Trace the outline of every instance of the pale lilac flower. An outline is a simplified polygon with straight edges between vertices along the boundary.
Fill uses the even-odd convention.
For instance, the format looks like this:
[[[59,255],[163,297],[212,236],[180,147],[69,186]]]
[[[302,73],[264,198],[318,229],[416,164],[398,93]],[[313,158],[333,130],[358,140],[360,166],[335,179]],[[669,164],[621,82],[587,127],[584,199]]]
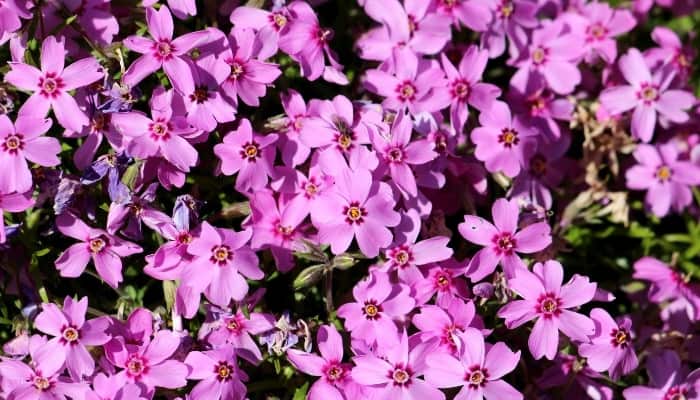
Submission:
[[[475,157],[479,160],[484,162],[487,170],[491,172],[502,172],[509,177],[516,177],[524,163],[523,154],[523,148],[528,142],[533,140],[535,133],[529,126],[525,125],[519,116],[512,116],[508,104],[495,100],[489,110],[484,110],[479,116],[480,127],[473,129],[471,133],[471,139],[476,146]]]
[[[412,322],[420,332],[416,335],[424,342],[428,342],[433,339],[438,339],[438,349],[449,354],[457,355],[461,349],[462,345],[458,336],[471,326],[475,327],[480,322],[476,314],[476,310],[473,302],[469,300],[465,301],[458,299],[452,299],[439,306],[435,305],[426,305],[420,308],[420,312],[412,317]],[[473,343],[464,343],[469,347]]]
[[[103,345],[111,339],[106,332],[110,322],[107,316],[86,321],[85,316],[88,304],[88,298],[84,297],[76,302],[70,297],[65,297],[62,310],[52,303],[44,303],[41,311],[33,322],[36,329],[53,337],[49,342],[56,344],[56,348],[64,353],[54,355],[65,360],[65,364],[72,378],[76,381],[82,380],[83,376],[91,376],[94,371],[95,365],[93,358],[86,347]]]
[[[5,115],[0,115],[0,168],[3,172],[0,176],[0,190],[6,193],[13,192],[24,192],[32,188],[32,177],[27,160],[43,166],[55,166],[61,164],[57,154],[61,151],[61,144],[57,139],[43,135],[50,129],[52,123],[51,119],[45,119],[41,117],[34,117],[27,115],[20,115],[14,123]]]
[[[602,92],[600,96],[601,105],[611,114],[616,115],[634,109],[632,116],[631,127],[632,134],[644,142],[651,141],[657,121],[657,113],[674,123],[682,123],[688,120],[688,114],[684,111],[692,106],[696,101],[692,93],[683,90],[668,89],[673,77],[664,69],[652,74],[642,54],[637,49],[633,48],[619,59],[618,66],[622,74],[629,85],[622,85],[609,88]]]
[[[22,21],[19,18],[28,19],[33,15],[26,9],[24,0],[6,0],[0,8],[0,37],[5,37],[7,33],[11,33],[16,31],[21,28]]]
[[[329,190],[320,197],[316,203],[317,211],[312,214],[312,221],[318,229],[318,240],[322,243],[327,243],[331,245],[331,251],[335,254],[341,254],[349,248],[354,237],[357,241],[360,249],[367,257],[374,257],[378,255],[381,248],[385,248],[391,244],[393,237],[388,227],[396,226],[400,221],[400,215],[394,210],[395,202],[391,190],[386,183],[374,181],[369,171],[362,169],[355,171],[346,170],[335,180],[335,190]]]
[[[467,274],[473,282],[477,282],[493,272],[500,261],[507,277],[514,277],[517,271],[525,269],[525,265],[517,253],[533,253],[544,249],[552,242],[549,225],[545,222],[534,223],[518,231],[519,207],[515,200],[507,200],[502,198],[495,201],[492,207],[493,224],[482,218],[474,215],[465,215],[463,223],[459,224],[458,229],[462,236],[469,241],[484,247],[474,255],[467,270]]]
[[[142,387],[132,383],[123,383],[119,381],[119,377],[115,375],[108,376],[102,373],[98,373],[92,380],[92,391],[88,391],[85,395],[85,400],[149,400]]]
[[[452,64],[444,53],[441,56],[442,67],[446,74],[449,84],[449,89],[452,100],[450,108],[450,121],[453,128],[458,133],[462,132],[469,114],[468,104],[480,111],[489,110],[496,99],[502,93],[496,85],[480,82],[487,64],[488,58],[488,52],[473,45],[465,51],[457,69]]]
[[[537,1],[533,0],[494,0],[494,4],[492,21],[487,31],[482,33],[481,38],[481,47],[487,49],[491,58],[496,58],[502,55],[506,49],[506,37],[510,42],[509,51],[512,58],[518,56],[523,47],[528,43],[528,31],[537,27],[540,24],[537,18],[538,6]]]
[[[350,400],[358,398],[363,394],[360,386],[354,382],[350,374],[351,364],[343,363],[343,342],[341,336],[333,325],[322,325],[319,329],[317,335],[317,343],[321,356],[294,349],[287,350],[287,357],[292,365],[300,371],[306,374],[321,377],[309,387],[308,400]]]
[[[591,311],[590,315],[595,324],[596,329],[594,335],[590,337],[592,343],[583,343],[579,345],[579,354],[587,358],[587,364],[594,370],[600,372],[607,370],[612,380],[617,380],[622,376],[628,374],[637,367],[638,361],[632,341],[631,321],[630,317],[624,317],[619,325],[604,309],[596,308]]]
[[[581,73],[577,67],[578,59],[582,56],[585,49],[583,38],[565,30],[565,25],[562,20],[556,20],[533,32],[527,51],[528,53],[525,59],[516,65],[520,68],[512,78],[513,82],[525,82],[531,79],[544,79],[549,87],[558,94],[570,94],[581,81]]]
[[[189,398],[193,400],[241,400],[245,399],[247,390],[243,382],[248,380],[248,376],[239,368],[234,349],[230,347],[222,347],[206,351],[191,351],[187,356],[184,363],[190,368],[188,379],[201,381],[189,393]]]
[[[700,185],[700,167],[686,160],[679,160],[678,148],[672,142],[655,146],[644,144],[640,144],[633,154],[639,164],[632,166],[626,173],[627,187],[634,190],[647,190],[645,201],[647,205],[656,216],[661,217],[665,216],[671,208],[680,213],[692,202],[691,186]]]
[[[273,145],[277,139],[277,134],[260,135],[253,132],[250,122],[246,119],[242,119],[237,129],[229,133],[224,137],[223,142],[214,146],[214,152],[221,161],[220,170],[225,175],[238,174],[236,181],[236,190],[243,192],[250,192],[260,190],[266,185],[271,174],[275,155],[275,149]]]
[[[107,45],[112,43],[114,36],[118,34],[119,30],[119,23],[117,19],[110,9],[110,0],[67,0],[64,4],[70,12],[78,15],[78,22],[90,38],[102,45]]]
[[[613,390],[604,383],[600,382],[605,378],[599,373],[594,371],[589,367],[582,363],[578,357],[559,353],[553,361],[554,365],[544,370],[541,376],[536,381],[538,386],[542,389],[546,391],[562,390],[562,395],[568,398],[580,400],[593,398],[603,400],[614,400]]]
[[[125,342],[121,339],[109,343],[113,349],[112,354],[114,365],[123,369],[116,374],[121,382],[138,383],[144,386],[150,391],[157,387],[172,389],[180,388],[186,385],[186,378],[188,374],[188,367],[183,363],[172,358],[180,345],[180,336],[170,331],[163,330],[156,332],[152,340],[141,345],[134,345]]]
[[[676,72],[676,76],[682,84],[685,84],[691,72],[693,63],[695,59],[697,51],[691,43],[683,44],[677,34],[670,29],[662,26],[657,26],[651,33],[652,39],[661,47],[648,49],[645,53],[645,57],[654,67],[662,67],[669,64]]]
[[[700,286],[696,283],[690,283],[688,278],[684,276],[681,272],[671,268],[666,264],[659,260],[651,257],[643,257],[635,262],[633,278],[651,282],[648,295],[649,299],[653,302],[659,304],[670,301],[682,300],[685,304],[688,315],[691,318],[700,319]]]
[[[575,274],[570,281],[562,286],[563,278],[563,267],[559,262],[551,260],[544,263],[536,263],[532,272],[524,268],[517,271],[515,277],[508,281],[509,288],[521,296],[524,300],[513,300],[499,310],[498,316],[505,319],[506,328],[514,329],[533,319],[537,319],[530,334],[528,344],[531,353],[535,359],[546,358],[552,361],[557,353],[560,329],[567,337],[577,341],[588,342],[589,338],[595,331],[594,321],[584,315],[568,310],[591,301],[595,294],[596,284],[590,282],[588,278]]]
[[[626,33],[633,29],[637,22],[630,10],[613,8],[607,3],[592,2],[584,5],[581,11],[581,19],[575,17],[569,25],[577,35],[583,37],[586,49],[586,61],[592,64],[599,55],[607,64],[613,64],[617,56],[617,48],[616,37]]]
[[[522,118],[525,125],[537,128],[538,130],[546,135],[546,139],[555,140],[561,137],[563,130],[557,121],[561,121],[567,123],[573,118],[575,104],[567,98],[556,97],[552,91],[548,90],[544,82],[540,80],[534,79],[525,83],[525,86],[520,86],[521,82],[512,82],[511,89],[507,95],[507,101],[515,114]]]
[[[368,70],[363,83],[369,91],[384,97],[382,104],[387,109],[398,111],[407,108],[413,116],[421,112],[435,112],[447,107],[451,100],[444,73],[436,61],[420,58],[409,49],[405,48],[394,51],[395,60],[394,71],[386,71],[386,67]]]
[[[260,97],[265,95],[266,87],[276,80],[282,72],[276,64],[267,63],[258,60],[261,45],[254,31],[250,29],[239,29],[233,28],[227,40],[230,46],[226,48],[221,57],[230,67],[230,73],[227,78],[222,84],[222,89],[235,103],[238,96],[246,104],[252,106],[258,106]]]
[[[52,35],[42,41],[41,58],[41,70],[22,62],[9,62],[11,69],[5,76],[5,80],[20,89],[34,92],[19,109],[19,115],[43,118],[51,107],[59,123],[68,130],[79,131],[90,122],[88,118],[78,105],[75,99],[67,92],[88,85],[103,78],[104,71],[95,58],[91,57],[84,58],[64,68],[66,53],[63,41],[59,41]]]
[[[395,338],[392,345],[383,346],[381,357],[373,354],[360,355],[353,358],[355,365],[351,373],[354,380],[360,384],[365,385],[367,391],[371,398],[379,400],[402,399],[420,399],[445,400],[445,395],[438,389],[419,377],[428,371],[425,362],[425,358],[432,346],[426,342],[410,347],[406,333],[404,330],[397,340]]]
[[[152,229],[158,231],[163,224],[167,223],[170,219],[166,214],[149,205],[155,201],[158,184],[152,183],[144,189],[143,193],[139,195],[132,193],[125,201],[119,202],[113,202],[110,206],[107,218],[107,232],[112,235],[121,230],[125,236],[131,239],[138,240],[142,240],[142,222]],[[125,223],[126,227],[122,228]]]
[[[124,41],[124,45],[130,50],[142,54],[139,58],[132,63],[122,77],[122,81],[130,86],[136,85],[149,75],[155,72],[162,67],[174,88],[183,94],[189,95],[196,88],[189,63],[188,51],[205,41],[210,33],[206,31],[199,31],[188,33],[173,40],[173,32],[174,28],[172,16],[168,7],[164,6],[157,10],[150,7],[146,8],[146,16],[149,32],[152,39],[134,35],[127,37]]]
[[[457,358],[448,353],[436,353],[428,354],[426,360],[427,367],[425,371],[425,380],[439,388],[462,387],[454,399],[461,400],[484,399],[491,400],[518,400],[523,399],[522,393],[500,378],[515,369],[520,359],[520,351],[512,352],[504,342],[499,342],[486,349],[483,335],[479,330],[472,328],[466,328],[463,333],[458,334],[460,344]]]
[[[5,212],[16,213],[22,212],[33,206],[35,202],[32,198],[32,191],[28,191],[23,193],[4,193],[0,192],[0,214],[4,214]],[[5,243],[7,239],[6,228],[4,218],[0,218],[0,244]]]
[[[420,241],[416,242],[415,237],[406,243],[397,245],[389,248],[385,251],[386,261],[383,268],[388,271],[396,271],[400,277],[405,276],[411,276],[424,278],[418,267],[424,265],[446,260],[452,256],[453,250],[448,246],[449,238],[444,236],[436,236]]]
[[[0,360],[0,374],[4,388],[7,387],[7,400],[37,400],[50,399],[63,400],[81,398],[88,389],[86,384],[73,382],[61,376],[64,362],[62,357],[56,357],[56,351],[60,351],[54,343],[42,343],[42,341],[35,341],[36,344],[30,344],[31,363],[29,365],[17,360]]]
[[[374,272],[369,278],[358,283],[353,289],[353,295],[355,302],[343,304],[338,310],[338,316],[345,320],[345,328],[350,331],[353,338],[363,341],[370,345],[376,342],[382,345],[389,345],[398,339],[398,330],[394,320],[402,318],[413,309],[415,302],[410,296],[410,291],[407,286],[400,284],[392,284],[386,273]]]
[[[125,241],[100,229],[91,228],[81,220],[69,213],[59,215],[56,219],[56,224],[60,232],[81,242],[72,245],[62,253],[55,262],[56,268],[60,271],[60,275],[64,277],[78,277],[83,273],[88,263],[92,260],[99,275],[110,287],[116,288],[122,280],[122,263],[121,258],[141,252],[142,248],[133,243]]]
[[[261,52],[267,55],[277,54],[280,38],[287,34],[292,17],[288,8],[284,7],[277,8],[271,11],[260,8],[247,6],[237,6],[230,15],[230,20],[236,27],[244,29],[254,29],[260,38],[264,48]]]
[[[311,112],[308,110],[303,98],[297,91],[291,89],[281,95],[281,100],[286,116],[286,123],[279,141],[278,142],[282,152],[282,160],[285,165],[290,167],[294,167],[304,162],[308,159],[310,153],[310,149],[301,139],[302,135],[307,135],[307,131],[311,129],[308,124]]]
[[[233,313],[227,312],[220,315],[218,319],[214,322],[212,328],[206,337],[206,341],[215,347],[230,346],[234,348],[238,357],[242,358],[251,363],[257,365],[262,361],[263,357],[258,346],[251,336],[260,334],[274,329],[275,325],[274,317],[270,314],[251,312],[246,316],[240,309]]]
[[[226,80],[230,72],[229,66],[213,54],[201,57],[192,68],[194,79],[193,90],[183,93],[183,98],[187,112],[187,121],[193,126],[206,132],[214,131],[218,123],[234,122],[236,110],[222,94],[221,84]]]
[[[659,353],[653,354],[647,359],[647,370],[649,377],[651,386],[634,386],[626,388],[623,392],[623,395],[626,400],[633,400],[642,399],[647,400],[696,399],[700,390],[700,369],[696,369],[689,373],[682,367],[681,362],[678,356],[674,351],[668,350],[663,350]]]
[[[216,228],[205,222],[201,226],[201,231],[198,237],[193,239],[186,250],[195,258],[182,270],[182,282],[178,289],[177,307],[185,317],[190,318],[195,314],[199,305],[200,296],[203,292],[211,302],[221,307],[226,307],[233,300],[240,301],[245,297],[248,291],[248,284],[243,276],[253,279],[261,279],[264,275],[259,266],[259,261],[256,255],[246,244],[250,238],[253,231],[249,230],[238,232],[230,229]]]
[[[458,278],[464,275],[465,269],[465,265],[468,265],[468,260],[461,262],[454,261],[454,259],[450,259],[437,264],[429,265],[426,276],[412,282],[412,287],[415,292],[414,296],[417,302],[421,304],[428,302],[436,294],[436,304],[441,307],[447,307],[453,300],[469,298],[470,294],[466,280]]]
[[[491,5],[489,1],[477,0],[437,0],[433,2],[435,8],[439,14],[447,15],[451,17],[455,26],[459,28],[460,23],[472,30],[478,32],[483,32],[492,21]]]

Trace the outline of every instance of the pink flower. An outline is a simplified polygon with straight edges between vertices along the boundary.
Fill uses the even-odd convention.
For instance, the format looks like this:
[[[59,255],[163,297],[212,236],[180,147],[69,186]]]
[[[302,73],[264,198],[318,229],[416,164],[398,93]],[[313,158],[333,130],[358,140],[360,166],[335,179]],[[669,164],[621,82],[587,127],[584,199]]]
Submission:
[[[65,297],[62,311],[54,303],[43,303],[41,312],[37,316],[34,322],[35,328],[42,332],[55,337],[48,342],[55,344],[64,354],[60,355],[65,359],[65,364],[72,378],[77,381],[81,380],[83,376],[91,376],[95,367],[93,358],[85,346],[97,346],[105,344],[111,337],[105,333],[109,324],[109,319],[105,317],[85,321],[85,315],[88,304],[88,298],[84,297],[75,303],[70,297]]]
[[[237,356],[255,365],[259,364],[263,358],[258,345],[250,335],[257,335],[275,328],[275,321],[273,315],[254,312],[250,312],[247,317],[240,309],[233,313],[227,312],[221,314],[217,320],[213,323],[213,328],[206,338],[207,342],[218,348],[224,346],[232,346],[236,351]]]
[[[662,26],[658,26],[651,33],[652,39],[661,47],[648,49],[645,53],[645,58],[650,61],[652,65],[656,65],[660,66],[669,65],[676,71],[676,77],[683,83],[687,82],[697,52],[691,43],[683,44],[677,34],[670,29]]]
[[[453,20],[453,24],[459,28],[459,23],[476,32],[482,32],[486,30],[488,25],[492,22],[492,14],[490,10],[491,6],[488,1],[472,0],[436,0],[434,3],[437,10],[438,14],[444,14],[450,16]]]
[[[614,63],[617,56],[617,48],[616,37],[628,32],[634,28],[637,22],[633,15],[629,10],[621,9],[616,9],[605,3],[596,3],[585,4],[582,11],[583,20],[574,19],[569,25],[574,31],[578,35],[584,38],[587,53],[586,60],[593,63],[598,55],[608,64]]]
[[[249,378],[238,366],[234,349],[230,347],[221,347],[216,349],[207,351],[192,351],[187,355],[185,362],[190,370],[188,379],[200,381],[192,390],[188,396],[193,400],[244,400],[247,390],[243,382]]]
[[[279,144],[282,151],[282,160],[285,165],[290,167],[294,167],[306,161],[310,153],[310,148],[302,142],[301,136],[306,136],[308,131],[311,129],[308,125],[310,114],[302,96],[297,92],[290,89],[285,94],[281,94],[281,100],[286,116],[286,123],[283,129],[284,135],[280,136]]]
[[[519,269],[514,277],[508,281],[510,289],[525,299],[512,301],[499,310],[498,316],[505,319],[505,323],[508,329],[514,329],[533,319],[537,319],[529,337],[528,346],[534,358],[539,359],[544,356],[551,361],[557,353],[559,338],[559,330],[572,339],[577,341],[588,342],[588,337],[594,334],[595,330],[594,322],[590,318],[568,309],[587,303],[595,296],[596,284],[589,282],[588,278],[575,274],[569,282],[562,286],[563,278],[563,268],[559,262],[551,260],[544,263],[536,263],[532,272],[526,269]]]
[[[371,174],[367,170],[361,169],[356,171],[345,170],[337,179],[335,183],[335,190],[328,190],[316,203],[317,211],[312,214],[312,221],[318,229],[318,240],[322,243],[330,243],[333,254],[341,254],[349,248],[353,238],[356,238],[360,249],[367,257],[376,257],[380,249],[389,246],[392,241],[392,232],[387,228],[398,225],[400,218],[399,214],[394,210],[395,202],[389,186],[385,183],[373,181]]]
[[[685,301],[689,317],[699,319],[700,317],[700,286],[696,283],[690,283],[686,277],[678,271],[671,268],[666,264],[659,260],[651,257],[643,257],[635,262],[633,278],[651,282],[648,295],[649,299],[653,302],[659,304],[667,301],[680,300]]]
[[[78,17],[79,24],[84,29],[88,36],[102,45],[107,45],[112,43],[114,37],[119,31],[119,23],[115,15],[111,12],[109,0],[83,0],[79,1],[68,1],[65,5],[71,13],[75,13]]]
[[[109,342],[113,349],[112,354],[114,364],[118,367],[123,368],[117,375],[120,381],[126,383],[140,383],[150,391],[157,387],[173,389],[185,386],[188,369],[184,363],[171,358],[180,345],[180,337],[171,331],[161,330],[154,335],[153,339],[141,345],[136,346],[125,343],[121,340]]]
[[[677,147],[673,142],[656,146],[640,144],[633,154],[638,163],[630,168],[625,174],[628,188],[636,190],[647,190],[645,201],[647,205],[656,216],[661,217],[665,216],[671,208],[680,213],[692,202],[691,186],[700,185],[700,167],[688,161],[680,160]]]
[[[276,134],[259,135],[253,132],[250,122],[246,119],[242,119],[237,129],[229,133],[224,137],[223,142],[214,146],[214,152],[221,161],[220,171],[226,175],[238,174],[236,182],[236,190],[243,192],[248,192],[262,189],[268,182],[268,178],[272,173],[272,167],[275,155],[275,147],[271,145],[278,139]]]
[[[233,28],[228,38],[230,48],[226,48],[222,55],[223,59],[230,67],[230,73],[222,85],[222,90],[235,102],[238,96],[249,106],[259,106],[259,98],[265,95],[266,87],[277,79],[281,73],[277,65],[256,60],[260,51],[260,45],[254,31],[250,29],[239,29]]]
[[[459,359],[448,353],[436,353],[428,354],[426,360],[427,367],[425,371],[425,380],[439,388],[462,387],[455,400],[480,399],[485,398],[489,400],[518,400],[523,399],[523,395],[501,378],[516,367],[520,359],[520,351],[512,352],[504,342],[498,342],[486,350],[484,338],[479,330],[472,328],[468,328],[459,335],[460,344]]]
[[[321,377],[313,383],[308,392],[308,400],[347,400],[359,398],[362,394],[362,388],[354,382],[350,374],[351,365],[343,362],[343,342],[341,336],[333,325],[322,325],[319,329],[317,335],[317,343],[321,356],[294,349],[287,350],[287,356],[291,364],[300,371],[309,375]]]
[[[52,399],[63,400],[81,398],[88,389],[86,384],[72,382],[61,375],[63,371],[64,358],[56,355],[57,349],[55,343],[47,343],[40,340],[31,342],[29,352],[31,356],[30,366],[18,360],[3,359],[0,363],[0,374],[4,388],[8,387],[6,395],[8,400],[35,400]]]
[[[280,38],[287,34],[292,17],[287,7],[279,7],[272,11],[254,7],[244,6],[237,6],[230,15],[230,20],[237,28],[246,29],[254,29],[261,39],[261,43],[265,49],[260,52],[269,55],[277,53]]]
[[[304,1],[294,1],[287,8],[293,15],[286,34],[280,37],[279,44],[280,48],[300,63],[302,75],[312,82],[323,75],[324,80],[343,85],[348,83],[347,79],[342,73],[342,66],[336,61],[336,57],[328,45],[333,36],[332,30],[320,26],[317,16],[309,4]],[[324,54],[329,60],[330,66],[326,66]]]
[[[429,266],[425,278],[421,274],[420,279],[414,280],[411,284],[415,293],[414,297],[419,304],[427,303],[436,294],[436,305],[446,308],[453,300],[469,298],[470,294],[466,280],[458,278],[464,275],[465,265],[468,261],[462,262],[458,262],[453,259],[449,259],[438,264],[433,264]]]
[[[187,250],[194,258],[182,271],[181,285],[178,289],[178,308],[186,318],[190,318],[195,314],[199,305],[199,298],[203,292],[212,303],[225,308],[232,300],[241,301],[248,292],[248,284],[243,276],[253,279],[261,279],[264,275],[258,266],[259,261],[256,255],[246,244],[253,233],[249,230],[238,232],[228,229],[212,227],[209,223],[205,222],[201,225],[200,235],[192,240]]]
[[[123,383],[119,381],[119,377],[115,375],[108,376],[100,372],[93,378],[92,382],[93,390],[86,393],[85,400],[148,400],[142,387],[132,383]]]
[[[47,119],[21,115],[17,119],[14,125],[6,115],[0,115],[0,168],[3,172],[0,176],[0,190],[6,193],[13,192],[24,192],[32,188],[32,177],[27,160],[43,166],[55,166],[61,164],[57,154],[61,151],[60,142],[55,138],[43,136],[50,128],[52,124],[51,119]]]
[[[418,192],[415,175],[410,166],[426,164],[437,157],[437,153],[433,149],[434,143],[425,139],[411,140],[413,129],[413,123],[410,116],[401,111],[395,118],[388,138],[381,134],[371,135],[375,150],[382,156],[382,163],[380,168],[387,168],[393,181],[403,193],[405,198],[416,196]]]
[[[533,32],[528,49],[529,56],[518,64],[519,69],[511,80],[515,82],[522,82],[532,79],[544,79],[549,87],[558,94],[570,94],[581,81],[581,74],[577,66],[577,61],[583,54],[585,48],[582,38],[570,32],[566,32],[565,25],[562,20],[556,20]]]
[[[72,245],[60,255],[55,262],[56,268],[60,271],[60,275],[64,277],[77,277],[81,275],[88,263],[92,260],[100,277],[110,286],[116,288],[122,280],[122,262],[120,258],[142,252],[142,248],[133,243],[125,241],[100,229],[91,228],[82,221],[70,213],[58,215],[56,222],[59,231],[68,236],[81,241]]]
[[[445,395],[438,389],[419,377],[428,371],[425,365],[425,358],[431,348],[430,344],[422,343],[409,348],[409,341],[404,330],[397,340],[393,342],[393,346],[387,345],[381,348],[382,352],[381,357],[371,354],[360,355],[353,358],[355,365],[352,371],[352,378],[357,382],[365,386],[371,397],[378,400],[403,399],[420,399],[445,400]]]
[[[441,56],[442,66],[449,82],[449,89],[452,100],[450,108],[450,121],[454,130],[461,133],[469,115],[468,104],[481,111],[489,110],[496,99],[502,92],[497,86],[480,81],[487,65],[488,57],[488,51],[479,49],[476,45],[471,45],[464,54],[456,69],[443,52]]]
[[[234,122],[236,110],[232,104],[233,100],[225,98],[222,93],[221,84],[228,78],[230,71],[230,66],[212,54],[200,58],[192,68],[194,79],[193,90],[183,93],[183,98],[187,112],[187,121],[195,127],[209,133],[214,130],[218,123]]]
[[[515,200],[497,199],[492,206],[492,214],[495,226],[484,219],[473,215],[466,215],[464,222],[458,226],[459,231],[464,238],[471,242],[485,247],[475,254],[468,267],[467,274],[473,282],[477,282],[493,272],[500,261],[507,277],[515,277],[516,271],[524,269],[524,265],[517,253],[534,253],[548,247],[552,240],[549,225],[545,222],[539,222],[529,225],[518,232],[519,206]]]
[[[484,162],[487,170],[491,172],[502,172],[509,177],[516,177],[524,163],[523,156],[523,149],[527,143],[534,140],[535,133],[528,126],[524,124],[519,116],[513,117],[507,104],[500,101],[494,101],[489,110],[484,110],[479,116],[480,127],[473,129],[470,136],[476,146],[475,157],[479,160]]]
[[[377,342],[381,345],[388,345],[398,339],[398,331],[394,319],[400,319],[413,309],[415,302],[410,296],[408,287],[401,284],[395,285],[390,282],[387,274],[375,272],[367,279],[358,283],[353,289],[353,296],[356,302],[343,304],[338,310],[338,316],[344,319],[346,329],[351,332],[352,337],[370,344]]]
[[[625,317],[619,325],[606,311],[600,308],[596,308],[591,311],[590,315],[595,324],[596,331],[591,338],[591,343],[582,343],[579,347],[579,354],[587,358],[587,364],[594,370],[600,372],[607,370],[612,380],[618,380],[621,376],[629,373],[637,367],[638,361],[632,341],[631,322],[630,318]]]
[[[64,68],[66,52],[63,41],[58,41],[53,35],[43,40],[41,52],[41,70],[21,62],[9,62],[11,69],[5,76],[5,80],[20,89],[34,92],[19,110],[19,114],[43,119],[51,107],[59,123],[68,130],[79,131],[90,122],[88,118],[78,105],[75,99],[67,92],[88,85],[103,78],[104,71],[95,58],[91,57],[84,58]]]
[[[477,324],[481,324],[480,318],[476,317],[476,310],[473,302],[469,300],[465,302],[459,299],[454,299],[446,302],[440,306],[434,305],[426,305],[420,308],[420,312],[412,317],[412,322],[419,330],[418,336],[422,342],[428,342],[433,339],[438,339],[438,350],[454,355],[458,354],[462,346],[459,337],[463,332],[471,326],[476,327]],[[471,342],[466,343],[466,346],[472,346]]]
[[[658,113],[674,123],[682,123],[688,120],[688,114],[684,111],[692,106],[696,100],[692,93],[683,90],[669,89],[669,85],[672,80],[664,70],[652,75],[647,64],[639,50],[632,48],[619,60],[618,67],[629,85],[622,85],[609,88],[602,92],[600,96],[601,103],[610,114],[617,115],[629,110],[634,109],[631,122],[632,134],[644,142],[652,141]]]
[[[146,16],[149,32],[152,39],[134,35],[128,37],[124,40],[124,44],[129,50],[143,54],[129,66],[122,79],[124,83],[130,86],[136,85],[146,77],[162,67],[175,89],[184,94],[191,94],[195,88],[191,70],[188,64],[189,57],[187,53],[193,48],[202,43],[210,34],[206,31],[199,31],[188,33],[173,40],[173,20],[169,8],[164,6],[156,10],[150,7],[146,8]]]
[[[435,112],[447,107],[451,100],[444,74],[436,61],[420,58],[409,49],[404,48],[394,52],[395,61],[394,71],[388,71],[384,68],[367,70],[363,84],[368,90],[385,98],[382,103],[385,108],[396,111],[406,108],[413,115],[423,112]]]
[[[537,27],[539,23],[537,16],[539,6],[536,1],[530,0],[496,0],[492,3],[496,6],[491,10],[494,13],[492,21],[487,31],[481,34],[481,47],[487,49],[491,58],[496,58],[502,55],[506,49],[506,37],[510,42],[509,53],[515,59],[526,43],[528,31]]]
[[[28,191],[23,193],[4,193],[0,192],[0,214],[4,214],[4,212],[16,213],[24,211],[33,206],[35,202],[32,198],[32,191]],[[4,243],[7,239],[6,235],[4,218],[0,218],[0,244]]]
[[[198,157],[196,149],[189,143],[185,137],[193,133],[195,129],[188,124],[183,116],[173,115],[173,111],[169,106],[165,108],[151,108],[151,118],[140,112],[118,113],[111,114],[111,121],[123,135],[131,138],[127,150],[129,154],[144,159],[150,157],[162,157],[182,171],[187,172],[197,163]],[[164,94],[168,99],[172,96],[172,91]],[[167,101],[168,106],[171,101]]]
[[[639,385],[628,387],[623,391],[623,395],[626,400],[635,400],[639,399],[652,400],[692,399],[697,398],[697,395],[700,390],[700,369],[696,369],[689,373],[681,366],[681,362],[678,356],[674,351],[668,350],[663,350],[659,353],[651,354],[647,361],[647,369],[651,386],[643,386]]]

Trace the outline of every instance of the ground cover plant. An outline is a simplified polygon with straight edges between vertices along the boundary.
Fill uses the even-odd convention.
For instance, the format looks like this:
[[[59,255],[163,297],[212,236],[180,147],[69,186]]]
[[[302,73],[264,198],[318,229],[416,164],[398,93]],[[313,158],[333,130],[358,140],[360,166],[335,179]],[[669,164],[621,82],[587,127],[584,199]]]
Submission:
[[[341,400],[700,399],[700,73],[696,59],[700,41],[700,2],[696,0],[595,1],[591,0],[162,0],[1,0],[0,5],[0,223],[0,400],[282,399]]]

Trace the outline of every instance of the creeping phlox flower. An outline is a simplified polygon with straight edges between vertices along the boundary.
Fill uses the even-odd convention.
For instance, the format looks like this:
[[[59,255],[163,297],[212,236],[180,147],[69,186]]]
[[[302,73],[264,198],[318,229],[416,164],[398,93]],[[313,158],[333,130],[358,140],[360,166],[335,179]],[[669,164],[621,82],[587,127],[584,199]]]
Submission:
[[[0,338],[0,400],[240,400],[263,397],[327,400],[516,400],[531,398],[691,400],[700,398],[700,284],[697,279],[700,149],[696,23],[700,0],[358,0],[354,3],[321,0],[217,1],[0,0],[0,53],[5,56],[0,99]]]

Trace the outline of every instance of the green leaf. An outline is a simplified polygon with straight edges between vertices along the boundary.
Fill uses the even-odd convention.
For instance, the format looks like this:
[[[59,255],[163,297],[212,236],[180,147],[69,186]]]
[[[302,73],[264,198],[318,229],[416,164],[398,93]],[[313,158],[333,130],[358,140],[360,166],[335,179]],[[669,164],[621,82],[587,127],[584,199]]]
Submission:
[[[305,400],[308,390],[309,386],[309,382],[305,382],[302,386],[296,389],[294,393],[293,400]]]

